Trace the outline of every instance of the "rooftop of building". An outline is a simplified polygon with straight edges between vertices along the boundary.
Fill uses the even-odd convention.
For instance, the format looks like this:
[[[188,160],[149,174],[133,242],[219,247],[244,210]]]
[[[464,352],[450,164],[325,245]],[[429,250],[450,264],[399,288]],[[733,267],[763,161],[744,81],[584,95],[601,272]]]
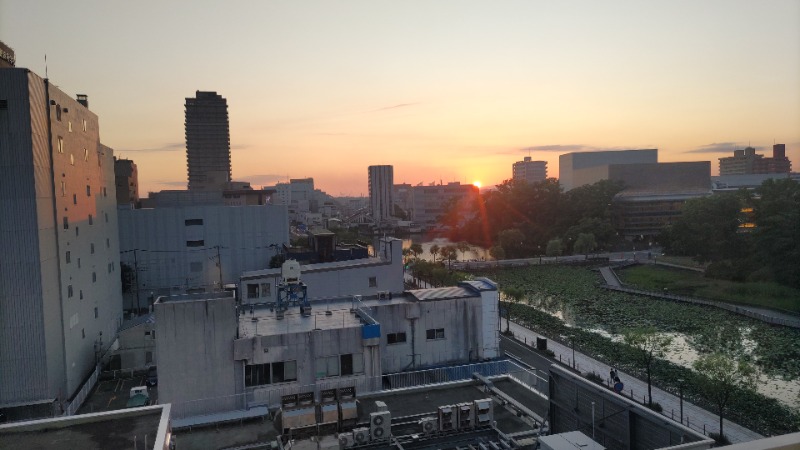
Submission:
[[[173,303],[178,302],[201,301],[205,301],[223,299],[230,299],[234,298],[234,293],[231,291],[212,291],[214,292],[191,293],[189,294],[162,296],[158,297],[155,303]]]
[[[148,440],[147,448],[154,448],[159,439],[164,443],[168,437],[168,424],[170,412],[170,405],[154,406],[119,410],[115,411],[55,418],[0,425],[0,448],[44,448],[56,450],[124,448],[137,448]]]
[[[372,257],[358,259],[301,265],[301,272],[306,273],[321,272],[349,268],[364,267],[372,265],[382,265],[389,262],[382,258]],[[281,272],[281,268],[273,268],[254,271],[244,272],[240,278],[242,281],[256,279],[266,277],[271,277],[280,276]]]

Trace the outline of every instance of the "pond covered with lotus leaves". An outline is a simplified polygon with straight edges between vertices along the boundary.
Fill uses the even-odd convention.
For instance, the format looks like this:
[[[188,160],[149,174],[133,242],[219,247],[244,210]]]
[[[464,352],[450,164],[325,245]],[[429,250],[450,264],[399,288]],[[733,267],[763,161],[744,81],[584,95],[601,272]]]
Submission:
[[[760,373],[759,392],[795,409],[800,409],[800,330],[774,326],[720,309],[610,291],[597,287],[602,279],[597,272],[579,267],[533,266],[525,268],[506,269],[483,273],[499,283],[501,290],[512,286],[520,288],[527,293],[521,303],[560,319],[566,326],[593,332],[617,342],[622,342],[622,330],[633,327],[653,327],[674,339],[666,358],[671,362],[687,368],[701,355],[715,351],[721,351],[736,359],[743,359],[755,364]]]

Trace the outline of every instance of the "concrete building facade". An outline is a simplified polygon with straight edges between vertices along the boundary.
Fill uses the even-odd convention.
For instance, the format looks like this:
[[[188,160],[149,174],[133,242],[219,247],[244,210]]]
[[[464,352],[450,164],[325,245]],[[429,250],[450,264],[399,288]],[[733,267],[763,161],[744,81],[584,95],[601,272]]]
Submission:
[[[88,98],[82,94],[75,100],[26,68],[0,68],[0,211],[0,247],[4,250],[0,267],[0,407],[50,404],[50,413],[61,413],[57,405],[67,403],[96,366],[98,357],[113,342],[122,318],[122,307],[113,151],[100,143],[98,117],[88,109]]]
[[[611,165],[653,163],[658,163],[658,149],[643,149],[641,150],[626,150],[568,153],[559,156],[559,182],[565,192],[587,184],[591,184],[608,178],[608,170],[607,166]]]
[[[786,157],[785,150],[785,144],[775,144],[773,147],[773,157],[766,157],[755,153],[755,148],[748,147],[734,151],[734,156],[719,158],[719,162],[720,176],[733,175],[760,174],[783,173],[787,173],[791,172],[791,161]]]
[[[114,167],[117,205],[137,205],[139,201],[138,180],[138,172],[136,164],[132,161],[127,159],[120,159],[114,158]]]
[[[512,167],[512,179],[516,181],[531,183],[543,181],[547,178],[547,161],[532,161],[531,157],[527,156],[521,161],[515,162]]]
[[[368,167],[368,182],[370,205],[370,213],[376,224],[388,221],[393,215],[393,206],[394,208],[393,193],[394,182],[393,173],[393,166],[389,165],[376,165]]]
[[[270,260],[290,240],[286,207],[279,205],[257,206],[203,206],[147,209],[119,208],[120,223],[119,232],[121,247],[120,260],[136,275],[130,282],[130,292],[126,294],[126,309],[139,309],[147,307],[158,296],[219,289],[222,285],[238,282],[241,272],[267,268]]]
[[[609,165],[609,179],[622,182],[626,187],[612,199],[612,221],[619,234],[630,237],[640,236],[655,236],[666,226],[675,222],[681,215],[681,211],[686,201],[711,194],[710,161],[686,162],[669,163]]]
[[[226,184],[232,180],[228,112],[226,99],[215,92],[196,91],[196,98],[186,98],[185,109],[185,131],[187,155],[188,189],[193,190],[222,190]]]
[[[438,220],[447,210],[453,203],[465,202],[476,198],[479,194],[479,189],[475,186],[471,184],[462,185],[460,182],[453,182],[442,185],[415,186],[413,190],[413,205],[411,219],[415,224],[422,226],[435,226]]]

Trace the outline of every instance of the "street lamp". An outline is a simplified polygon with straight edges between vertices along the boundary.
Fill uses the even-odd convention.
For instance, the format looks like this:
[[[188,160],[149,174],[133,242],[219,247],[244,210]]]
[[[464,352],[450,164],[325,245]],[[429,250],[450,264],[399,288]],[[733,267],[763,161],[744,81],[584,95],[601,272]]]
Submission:
[[[680,422],[683,423],[683,391],[682,391],[684,380],[681,378],[678,379],[679,385],[679,395],[680,415]]]

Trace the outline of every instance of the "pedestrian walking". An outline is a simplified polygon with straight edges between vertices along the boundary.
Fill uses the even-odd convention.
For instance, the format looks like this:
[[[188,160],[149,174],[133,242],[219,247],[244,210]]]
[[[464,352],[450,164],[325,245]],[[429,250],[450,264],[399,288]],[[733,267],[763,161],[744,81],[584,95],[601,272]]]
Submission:
[[[612,384],[617,376],[617,372],[612,366],[610,369],[610,382],[612,382]]]
[[[613,388],[616,393],[621,394],[624,388],[624,384],[620,381],[619,377],[615,377],[614,381],[615,381],[614,387]]]

